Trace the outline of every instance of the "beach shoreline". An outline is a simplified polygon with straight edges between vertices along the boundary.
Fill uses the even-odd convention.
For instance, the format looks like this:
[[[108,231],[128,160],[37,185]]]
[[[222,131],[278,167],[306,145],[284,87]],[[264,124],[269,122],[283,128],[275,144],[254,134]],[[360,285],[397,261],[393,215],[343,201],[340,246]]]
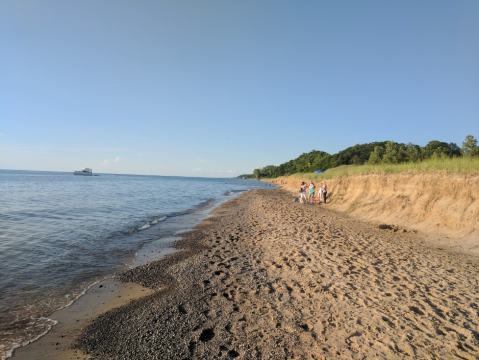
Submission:
[[[50,317],[52,313],[73,303],[94,283],[129,268],[133,262],[150,262],[159,249],[163,254],[167,246],[177,239],[176,234],[194,227],[202,220],[202,214],[240,192],[267,185],[240,179],[201,178],[123,175],[119,176],[105,174],[97,178],[75,177],[70,173],[31,171],[15,171],[1,170],[2,214],[0,256],[2,267],[0,303],[0,359],[9,358],[14,350],[34,342],[46,334],[55,323]],[[171,198],[171,188],[179,186],[188,190]],[[80,204],[72,206],[71,198],[83,199]]]
[[[96,359],[119,358],[171,359],[230,358],[246,359],[255,358],[341,359],[371,357],[388,359],[407,357],[451,357],[476,358],[479,354],[479,313],[476,305],[479,299],[478,262],[477,256],[456,253],[435,246],[411,231],[400,232],[379,228],[373,224],[353,219],[320,206],[301,205],[291,201],[290,193],[280,190],[252,190],[225,203],[193,230],[185,234],[174,246],[180,250],[158,261],[126,271],[119,277],[126,283],[136,283],[154,290],[151,294],[110,310],[93,319],[80,333],[73,344],[79,353],[94,354]]]
[[[144,244],[135,254],[130,265],[125,264],[125,268],[116,274],[111,275],[93,283],[72,302],[50,314],[46,317],[53,325],[45,332],[33,340],[24,343],[14,348],[5,356],[9,358],[26,359],[35,359],[39,357],[60,360],[76,358],[78,352],[71,349],[71,345],[76,335],[89,321],[102,313],[119,306],[130,300],[144,296],[153,291],[134,283],[122,283],[119,277],[122,272],[129,268],[133,268],[157,261],[164,257],[178,251],[170,246],[181,238],[183,233],[191,230],[209,216],[211,211],[225,202],[228,198],[210,201],[200,208],[189,211],[180,217],[173,217],[163,224],[161,237]]]
[[[146,288],[134,283],[121,283],[117,277],[111,277],[94,284],[80,297],[72,304],[51,314],[49,318],[57,322],[47,333],[36,340],[28,344],[14,350],[12,358],[22,360],[32,360],[42,358],[54,360],[64,360],[77,359],[80,354],[82,359],[88,359],[90,356],[79,353],[71,347],[74,340],[80,333],[82,329],[90,320],[103,313],[111,309],[124,305],[132,300],[140,298],[154,292],[150,289]]]

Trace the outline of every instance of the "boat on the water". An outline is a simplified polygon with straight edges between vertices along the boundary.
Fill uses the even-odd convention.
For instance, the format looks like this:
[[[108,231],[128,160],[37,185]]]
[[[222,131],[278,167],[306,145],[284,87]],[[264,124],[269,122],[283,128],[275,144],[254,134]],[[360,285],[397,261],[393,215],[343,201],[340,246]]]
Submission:
[[[93,170],[89,168],[85,168],[80,171],[74,171],[73,174],[76,175],[91,176],[93,175],[92,171]]]

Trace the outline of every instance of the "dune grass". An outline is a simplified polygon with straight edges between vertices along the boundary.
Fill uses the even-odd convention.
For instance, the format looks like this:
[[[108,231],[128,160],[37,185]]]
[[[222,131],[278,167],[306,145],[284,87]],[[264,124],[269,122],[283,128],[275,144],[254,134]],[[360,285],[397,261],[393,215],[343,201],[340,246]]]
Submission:
[[[479,157],[461,157],[457,158],[430,159],[420,162],[412,163],[390,164],[369,165],[367,164],[359,166],[349,165],[336,167],[328,170],[321,174],[311,173],[299,173],[291,175],[291,177],[304,178],[315,180],[331,179],[338,176],[342,176],[366,174],[387,174],[407,172],[420,172],[424,173],[439,172],[448,172],[466,175],[479,175]]]

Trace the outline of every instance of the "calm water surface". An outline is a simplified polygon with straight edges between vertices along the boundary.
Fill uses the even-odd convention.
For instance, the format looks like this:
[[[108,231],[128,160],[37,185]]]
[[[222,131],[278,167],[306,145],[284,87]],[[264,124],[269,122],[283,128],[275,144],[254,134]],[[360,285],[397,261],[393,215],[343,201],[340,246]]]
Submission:
[[[188,220],[188,214],[209,208],[226,200],[235,194],[253,188],[268,187],[264,183],[248,180],[124,175],[75,176],[71,173],[0,170],[0,358],[9,357],[13,349],[44,334],[55,323],[47,316],[70,303],[85,291],[90,285],[131,265],[137,253],[142,247],[152,243],[169,246],[174,232],[192,225]]]

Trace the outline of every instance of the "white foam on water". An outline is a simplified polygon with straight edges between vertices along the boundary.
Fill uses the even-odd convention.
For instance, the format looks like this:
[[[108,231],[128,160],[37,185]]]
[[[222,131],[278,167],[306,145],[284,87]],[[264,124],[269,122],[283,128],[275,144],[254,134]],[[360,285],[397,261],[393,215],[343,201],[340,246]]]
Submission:
[[[92,283],[85,288],[74,298],[64,306],[54,311],[57,311],[65,308],[70,306],[77,300],[84,295],[85,295],[88,290],[95,285],[104,280],[107,278],[112,277],[111,276],[100,279]],[[66,297],[70,296],[68,294],[64,296]]]
[[[139,231],[145,230],[149,228],[150,228],[150,224],[148,223],[138,228]]]
[[[150,222],[150,225],[158,224],[157,223],[162,221],[166,219],[168,217],[164,216],[159,218],[158,218]]]
[[[28,342],[27,342],[24,344],[15,342],[11,342],[13,343],[10,343],[8,349],[4,349],[6,348],[3,346],[0,347],[0,360],[4,360],[11,357],[13,353],[14,350],[24,345],[28,344]]]
[[[50,331],[52,327],[58,323],[58,321],[45,317],[41,317],[36,319],[38,324],[46,327],[45,330],[35,337],[30,339],[18,342],[14,340],[6,346],[2,346],[0,349],[0,360],[4,360],[8,358],[12,357],[14,350],[29,344],[37,340],[46,334]],[[43,324],[40,323],[42,320]]]
[[[15,349],[25,346],[37,340],[45,335],[50,331],[52,327],[58,323],[58,321],[45,317],[40,317],[34,322],[28,323],[31,325],[35,325],[35,323],[41,324],[43,322],[46,329],[42,331],[35,337],[30,339],[17,342],[15,341],[8,344],[8,350],[4,346],[0,346],[0,360],[4,360],[11,357]],[[85,295],[88,290],[95,285],[104,280],[105,279],[101,279],[94,282],[88,286],[66,304],[56,309],[54,312],[58,311],[70,306],[77,300],[84,295]],[[65,297],[69,297],[69,294],[66,294]]]

